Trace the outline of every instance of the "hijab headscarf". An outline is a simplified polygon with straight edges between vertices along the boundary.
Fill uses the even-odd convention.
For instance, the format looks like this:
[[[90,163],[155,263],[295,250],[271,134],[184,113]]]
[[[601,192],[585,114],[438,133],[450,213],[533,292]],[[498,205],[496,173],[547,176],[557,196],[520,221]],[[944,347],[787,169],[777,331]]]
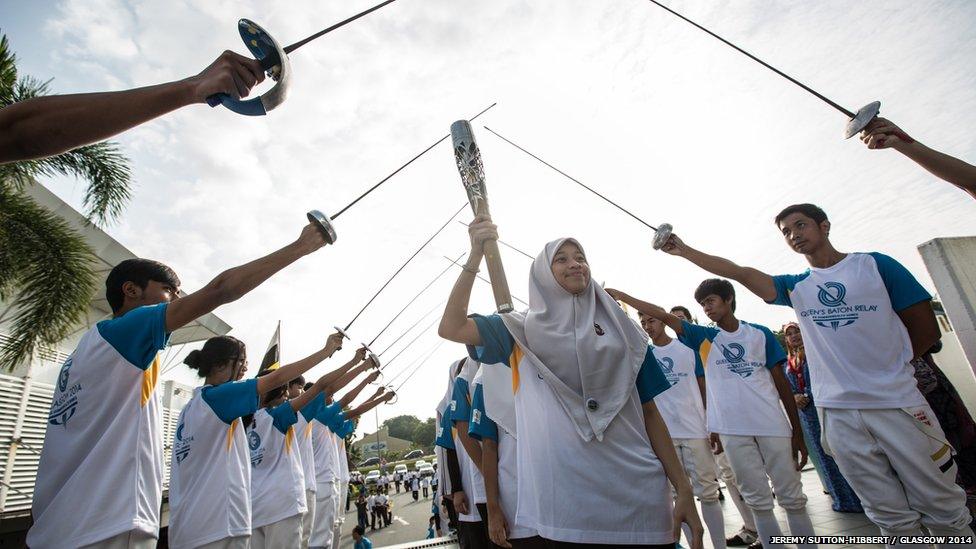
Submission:
[[[573,296],[557,282],[551,268],[554,256],[564,243],[571,242],[583,251],[577,240],[570,238],[562,238],[548,243],[534,261],[529,275],[529,311],[501,314],[506,326],[527,357],[532,360],[565,412],[573,421],[580,436],[585,440],[595,438],[602,440],[604,432],[633,394],[638,373],[648,348],[648,336],[591,277],[582,293]]]
[[[788,356],[787,361],[788,370],[797,378],[797,389],[799,393],[806,394],[806,388],[805,379],[803,374],[803,370],[806,366],[806,362],[805,351],[803,346],[794,347],[789,344],[789,339],[787,335],[787,331],[791,326],[799,332],[800,328],[797,322],[789,322],[783,326],[782,330],[786,344]]]

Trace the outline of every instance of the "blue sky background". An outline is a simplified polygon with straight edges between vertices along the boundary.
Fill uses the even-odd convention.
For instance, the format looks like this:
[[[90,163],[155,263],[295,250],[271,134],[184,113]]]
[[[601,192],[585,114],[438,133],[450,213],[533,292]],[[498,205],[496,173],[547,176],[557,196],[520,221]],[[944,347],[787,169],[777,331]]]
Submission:
[[[815,201],[831,215],[833,242],[843,251],[882,251],[905,263],[929,289],[933,288],[915,247],[932,238],[976,233],[975,202],[892,151],[868,151],[858,140],[842,140],[845,117],[770,72],[650,3],[637,0],[401,0],[292,54],[294,77],[289,101],[264,119],[245,118],[200,104],[119,136],[133,164],[136,188],[124,218],[106,229],[132,251],[173,265],[191,292],[221,270],[264,254],[296,237],[310,207],[333,212],[445,133],[451,122],[499,102],[481,121],[655,223],[667,221],[692,245],[774,273],[803,271],[806,262],[786,247],[771,221],[789,203]],[[976,75],[976,3],[964,1],[743,1],[695,2],[672,0],[671,5],[854,110],[875,99],[882,100],[882,112],[923,143],[972,161],[976,158]],[[123,89],[195,75],[225,48],[243,52],[235,21],[251,17],[287,44],[371,5],[369,1],[208,2],[107,0],[15,2],[0,0],[0,29],[9,36],[22,73],[48,79],[57,93]],[[259,357],[280,318],[285,361],[297,359],[321,345],[333,324],[344,324],[413,250],[464,200],[448,143],[439,146],[338,220],[339,243],[298,263],[247,297],[218,311]],[[652,251],[646,229],[476,126],[501,237],[535,255],[549,239],[575,235],[588,251],[595,279],[663,305],[694,305],[691,292],[707,274],[677,258]],[[462,226],[448,228],[387,290],[352,329],[368,341],[410,297],[468,245]],[[464,349],[443,343],[405,387],[398,405],[381,410],[380,420],[401,411],[427,417],[445,389],[446,367]],[[377,343],[381,349],[448,294],[454,272],[417,302]],[[793,317],[791,310],[767,306],[740,287],[739,316],[776,328]],[[502,250],[513,292],[525,297],[529,260]],[[392,375],[438,344],[432,329],[388,368]],[[80,205],[82,186],[69,178],[42,182],[72,204]],[[489,312],[494,308],[489,287],[477,285],[471,311]],[[179,367],[170,375],[195,383],[192,374]],[[349,357],[349,344],[335,361]]]

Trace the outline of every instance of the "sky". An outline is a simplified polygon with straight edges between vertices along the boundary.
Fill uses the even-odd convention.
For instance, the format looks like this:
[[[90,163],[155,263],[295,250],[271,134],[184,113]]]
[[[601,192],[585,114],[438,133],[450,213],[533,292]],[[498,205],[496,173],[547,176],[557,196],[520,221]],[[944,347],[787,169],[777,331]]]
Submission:
[[[778,211],[791,203],[812,202],[824,207],[833,223],[831,239],[841,251],[881,251],[904,263],[929,290],[935,290],[915,247],[933,238],[976,234],[976,204],[960,191],[934,178],[895,151],[869,151],[857,140],[843,140],[844,116],[793,85],[649,2],[637,0],[401,0],[293,52],[289,100],[264,118],[249,118],[201,105],[191,106],[117,137],[132,164],[135,187],[124,216],[104,229],[136,254],[171,264],[191,292],[222,271],[270,252],[297,238],[310,208],[333,213],[449,131],[450,124],[499,103],[473,124],[483,155],[492,213],[503,240],[535,256],[549,240],[571,235],[584,244],[595,280],[664,306],[682,304],[699,313],[691,294],[708,274],[682,260],[650,249],[653,232],[482,129],[485,124],[655,224],[669,221],[687,244],[775,274],[803,272],[806,261],[788,249],[771,221]],[[976,160],[975,2],[958,1],[668,1],[668,5],[774,64],[851,110],[878,99],[885,115],[925,144],[970,161]],[[372,5],[372,0],[274,2],[149,0],[0,1],[0,30],[8,35],[22,73],[49,80],[55,93],[117,90],[186,78],[204,69],[223,49],[246,52],[236,31],[237,18],[252,18],[283,43],[293,42]],[[254,370],[278,321],[282,323],[282,359],[294,362],[322,346],[333,325],[347,323],[392,273],[465,201],[448,141],[435,148],[336,220],[338,242],[291,266],[242,299],[216,311],[250,347]],[[459,271],[449,270],[376,341],[380,351],[431,309],[426,319],[382,356],[389,360],[419,333],[419,338],[386,368],[387,379],[407,380],[397,403],[362,418],[360,433],[401,412],[428,418],[446,389],[447,366],[466,352],[428,330]],[[390,285],[350,329],[356,340],[370,340],[423,287],[469,246],[464,227],[452,222]],[[792,319],[791,309],[768,306],[739,286],[738,317],[775,328]],[[526,299],[529,259],[501,248],[513,295]],[[72,178],[52,178],[41,182],[79,208],[85,186]],[[170,377],[194,385],[200,381],[179,362],[190,346],[165,354]],[[488,284],[477,283],[469,310],[488,314],[495,308]],[[305,375],[313,378],[349,359],[356,345],[348,344],[332,359]]]

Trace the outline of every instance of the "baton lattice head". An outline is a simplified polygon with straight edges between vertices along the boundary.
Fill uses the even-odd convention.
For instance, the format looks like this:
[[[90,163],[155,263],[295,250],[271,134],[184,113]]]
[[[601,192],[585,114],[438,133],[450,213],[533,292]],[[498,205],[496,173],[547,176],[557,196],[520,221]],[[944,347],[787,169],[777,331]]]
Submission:
[[[470,125],[467,121],[457,121],[451,126],[456,164],[464,187],[466,191],[473,210],[476,214],[484,209],[487,209],[487,196],[484,171],[480,151],[472,133]]]

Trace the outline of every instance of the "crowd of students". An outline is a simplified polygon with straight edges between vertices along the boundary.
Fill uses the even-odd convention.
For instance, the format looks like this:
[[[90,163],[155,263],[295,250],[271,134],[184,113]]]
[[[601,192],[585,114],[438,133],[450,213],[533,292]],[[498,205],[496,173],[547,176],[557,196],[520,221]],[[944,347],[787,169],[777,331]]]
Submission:
[[[551,241],[533,263],[527,312],[467,317],[467,305],[485,239],[498,238],[489,218],[471,224],[472,252],[453,291],[440,326],[440,336],[469,346],[469,356],[450,366],[450,388],[437,409],[444,512],[456,516],[464,546],[554,547],[568,545],[671,547],[683,523],[694,547],[705,531],[693,500],[700,497],[704,522],[716,547],[725,544],[721,513],[716,510],[717,467],[743,517],[742,542],[755,530],[764,543],[780,529],[772,514],[771,481],[793,534],[813,533],[798,472],[814,439],[812,405],[820,435],[816,451],[827,484],[842,475],[847,484],[834,486],[835,503],[856,511],[855,500],[885,534],[941,533],[971,535],[965,492],[956,485],[958,445],[972,446],[972,437],[944,431],[911,374],[939,338],[928,295],[901,264],[879,253],[840,253],[829,242],[830,221],[818,207],[800,204],[783,210],[774,223],[792,250],[805,256],[810,267],[803,274],[772,276],[696,250],[673,235],[664,250],[739,283],[768,303],[795,308],[804,351],[791,361],[768,328],[736,319],[733,287],[722,279],[705,280],[694,296],[715,327],[692,324],[690,317],[593,284],[583,247],[573,239]],[[105,293],[114,315],[87,331],[59,373],[39,467],[28,544],[33,547],[154,547],[159,536],[163,448],[158,355],[173,331],[244,295],[283,268],[326,245],[322,234],[310,223],[296,241],[264,257],[221,273],[201,290],[179,298],[179,278],[164,264],[142,259],[123,261],[108,276]],[[338,336],[310,357],[246,381],[245,343],[224,336],[212,339],[185,360],[204,380],[181,415],[173,446],[169,543],[175,547],[277,546],[284,538],[323,548],[337,543],[338,510],[349,478],[342,442],[356,416],[390,397],[379,394],[344,413],[364,382],[336,402],[333,394],[368,368],[363,355],[301,389],[300,375],[340,349]],[[127,91],[39,97],[0,108],[0,164],[39,158],[93,143],[220,92],[240,99],[265,77],[258,61],[226,51],[199,74],[178,81]],[[976,167],[922,145],[889,121],[878,118],[861,135],[868,147],[894,149],[976,198]],[[614,299],[639,309],[643,327],[633,324]],[[951,390],[937,396],[948,409],[955,406]],[[789,383],[811,393],[796,400]],[[663,325],[677,333],[678,343],[668,340]],[[621,480],[607,490],[607,471]]]
[[[729,545],[782,546],[770,540],[784,534],[773,512],[775,502],[785,511],[789,534],[803,537],[798,548],[817,546],[800,472],[811,454],[838,511],[864,513],[898,548],[923,532],[954,537],[943,546],[972,546],[971,516],[964,488],[973,471],[962,472],[954,447],[939,421],[973,423],[947,392],[952,419],[941,420],[921,391],[914,364],[923,359],[941,337],[928,294],[903,265],[881,253],[844,253],[835,249],[829,239],[831,224],[822,208],[807,203],[784,208],[773,220],[791,250],[804,256],[808,265],[804,273],[773,276],[700,251],[671,234],[662,249],[722,278],[705,278],[692,295],[711,324],[695,324],[685,307],[665,309],[621,291],[594,284],[583,246],[571,237],[551,241],[532,263],[529,280],[529,305],[526,311],[484,316],[467,312],[471,288],[483,256],[483,243],[498,236],[491,219],[480,215],[470,226],[471,253],[449,297],[439,329],[441,337],[467,345],[468,356],[450,365],[448,388],[436,411],[446,507],[454,507],[461,547],[673,547],[682,528],[691,547],[701,547],[704,529],[716,548]],[[768,303],[794,308],[798,321],[784,327],[788,353],[769,328],[736,317],[736,295],[731,278]],[[717,490],[720,473],[743,517],[744,527],[728,540]],[[637,309],[640,324],[631,320],[620,304]],[[607,474],[621,480],[607,490]]]

